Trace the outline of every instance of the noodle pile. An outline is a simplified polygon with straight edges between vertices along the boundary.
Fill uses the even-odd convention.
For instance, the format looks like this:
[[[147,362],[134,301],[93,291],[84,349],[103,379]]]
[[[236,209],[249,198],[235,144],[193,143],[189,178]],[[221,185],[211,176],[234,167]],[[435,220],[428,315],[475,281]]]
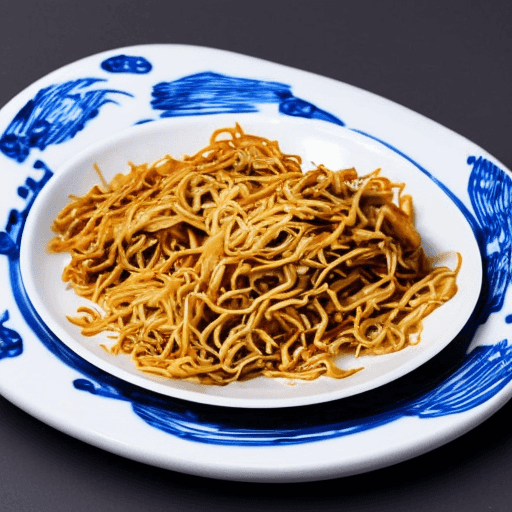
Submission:
[[[70,318],[88,337],[104,331],[115,333],[115,342],[107,351],[130,354],[138,369],[165,377],[219,385],[260,375],[311,380],[323,375],[341,379],[359,370],[338,368],[333,359],[342,353],[388,354],[418,342],[424,317],[455,295],[457,269],[433,267],[422,249],[420,237],[414,226],[411,197],[402,193],[404,185],[391,182],[377,171],[361,179],[353,168],[334,172],[322,166],[303,174],[299,157],[282,154],[276,142],[247,134],[239,127],[214,131],[209,145],[195,155],[178,160],[167,156],[150,165],[132,166],[129,173],[92,188],[84,197],[74,197],[53,222],[54,237],[48,246],[51,252],[70,252],[71,258],[62,275],[78,294],[94,302],[101,308],[81,307],[77,318]]]

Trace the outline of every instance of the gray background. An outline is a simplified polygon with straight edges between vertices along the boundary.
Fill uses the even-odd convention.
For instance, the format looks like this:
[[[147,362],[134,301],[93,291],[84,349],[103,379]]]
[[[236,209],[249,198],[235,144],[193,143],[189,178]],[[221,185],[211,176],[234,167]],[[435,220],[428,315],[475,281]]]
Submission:
[[[429,117],[479,144],[510,168],[512,164],[512,4],[506,1],[384,1],[260,0],[256,2],[229,0],[46,0],[0,0],[0,107],[32,82],[55,69],[87,55],[122,46],[147,43],[179,43],[203,45],[251,55],[334,78],[384,96]],[[451,443],[419,458],[364,475],[318,483],[269,485],[222,482],[160,470],[114,456],[69,437],[41,423],[0,397],[0,511],[62,512],[163,510],[198,511],[236,510],[409,511],[507,511],[512,509],[512,431],[508,417],[512,407],[510,403],[484,423]]]

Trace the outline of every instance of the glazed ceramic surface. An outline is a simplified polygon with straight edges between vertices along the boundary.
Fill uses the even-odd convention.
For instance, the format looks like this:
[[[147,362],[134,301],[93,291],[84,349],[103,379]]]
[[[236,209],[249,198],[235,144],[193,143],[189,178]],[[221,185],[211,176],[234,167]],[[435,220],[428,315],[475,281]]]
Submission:
[[[512,310],[510,293],[512,230],[510,212],[512,181],[510,172],[483,149],[429,120],[391,102],[342,83],[283,66],[227,52],[190,46],[154,45],[119,49],[89,57],[54,72],[24,90],[0,111],[0,200],[0,393],[40,420],[80,439],[126,457],[178,471],[218,478],[261,481],[312,480],[350,475],[396,463],[442,445],[480,423],[508,400],[511,394],[509,341]],[[220,395],[145,380],[84,347],[59,319],[71,304],[59,287],[58,268],[43,250],[49,221],[65,195],[87,190],[93,175],[76,178],[74,165],[120,144],[168,129],[177,132],[175,151],[189,151],[183,146],[203,147],[208,132],[239,120],[264,136],[282,139],[283,149],[330,166],[357,166],[362,174],[376,166],[406,183],[417,204],[418,229],[432,255],[455,250],[463,254],[459,301],[432,320],[432,342],[417,345],[422,355],[399,355],[399,363],[374,371],[368,363],[365,382],[354,381],[336,389],[324,382],[317,391],[277,392],[254,383]],[[135,156],[155,160],[162,146],[156,143]],[[201,131],[200,141],[189,135]]]

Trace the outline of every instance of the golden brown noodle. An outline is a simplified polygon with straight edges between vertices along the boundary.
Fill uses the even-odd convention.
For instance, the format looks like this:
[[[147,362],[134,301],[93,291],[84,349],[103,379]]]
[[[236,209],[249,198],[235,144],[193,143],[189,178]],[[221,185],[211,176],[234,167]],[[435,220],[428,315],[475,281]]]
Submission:
[[[51,252],[68,251],[73,258],[62,274],[78,294],[98,304],[103,311],[84,306],[73,320],[87,337],[107,330],[118,333],[110,352],[130,354],[140,370],[171,378],[188,379],[210,384],[223,384],[260,375],[311,380],[323,375],[342,379],[358,370],[341,370],[332,359],[344,352],[382,354],[393,352],[419,341],[423,318],[455,294],[457,269],[433,267],[422,249],[420,237],[414,226],[411,197],[402,193],[404,185],[391,182],[377,171],[360,179],[354,169],[331,171],[322,166],[302,174],[300,157],[282,154],[276,142],[246,134],[238,127],[214,131],[208,147],[179,161],[167,156],[151,165],[132,166],[129,175],[117,175],[110,184],[93,187],[84,197],[73,197],[51,226],[57,236],[48,244]]]

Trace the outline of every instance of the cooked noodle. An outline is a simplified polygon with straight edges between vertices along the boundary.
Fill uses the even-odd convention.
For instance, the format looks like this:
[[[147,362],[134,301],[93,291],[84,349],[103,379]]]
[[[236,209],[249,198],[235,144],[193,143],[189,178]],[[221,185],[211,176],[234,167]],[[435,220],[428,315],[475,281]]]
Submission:
[[[404,185],[393,183],[378,172],[359,178],[354,168],[332,172],[321,165],[303,174],[300,157],[282,154],[276,142],[246,134],[238,126],[213,132],[209,146],[180,160],[167,156],[151,165],[132,166],[129,174],[116,176],[109,184],[94,186],[84,197],[73,197],[52,224],[56,236],[49,244],[50,252],[69,252],[72,258],[62,274],[78,295],[89,299],[102,308],[81,307],[77,318],[70,318],[87,337],[104,331],[116,333],[114,345],[108,348],[113,354],[129,353],[139,369],[152,374],[210,384],[223,384],[260,375],[312,380],[322,376],[344,378],[359,370],[339,368],[333,359],[340,354],[387,354],[419,341],[423,318],[455,295],[458,268],[433,267],[421,246],[421,239],[414,226],[411,197],[403,194]]]

